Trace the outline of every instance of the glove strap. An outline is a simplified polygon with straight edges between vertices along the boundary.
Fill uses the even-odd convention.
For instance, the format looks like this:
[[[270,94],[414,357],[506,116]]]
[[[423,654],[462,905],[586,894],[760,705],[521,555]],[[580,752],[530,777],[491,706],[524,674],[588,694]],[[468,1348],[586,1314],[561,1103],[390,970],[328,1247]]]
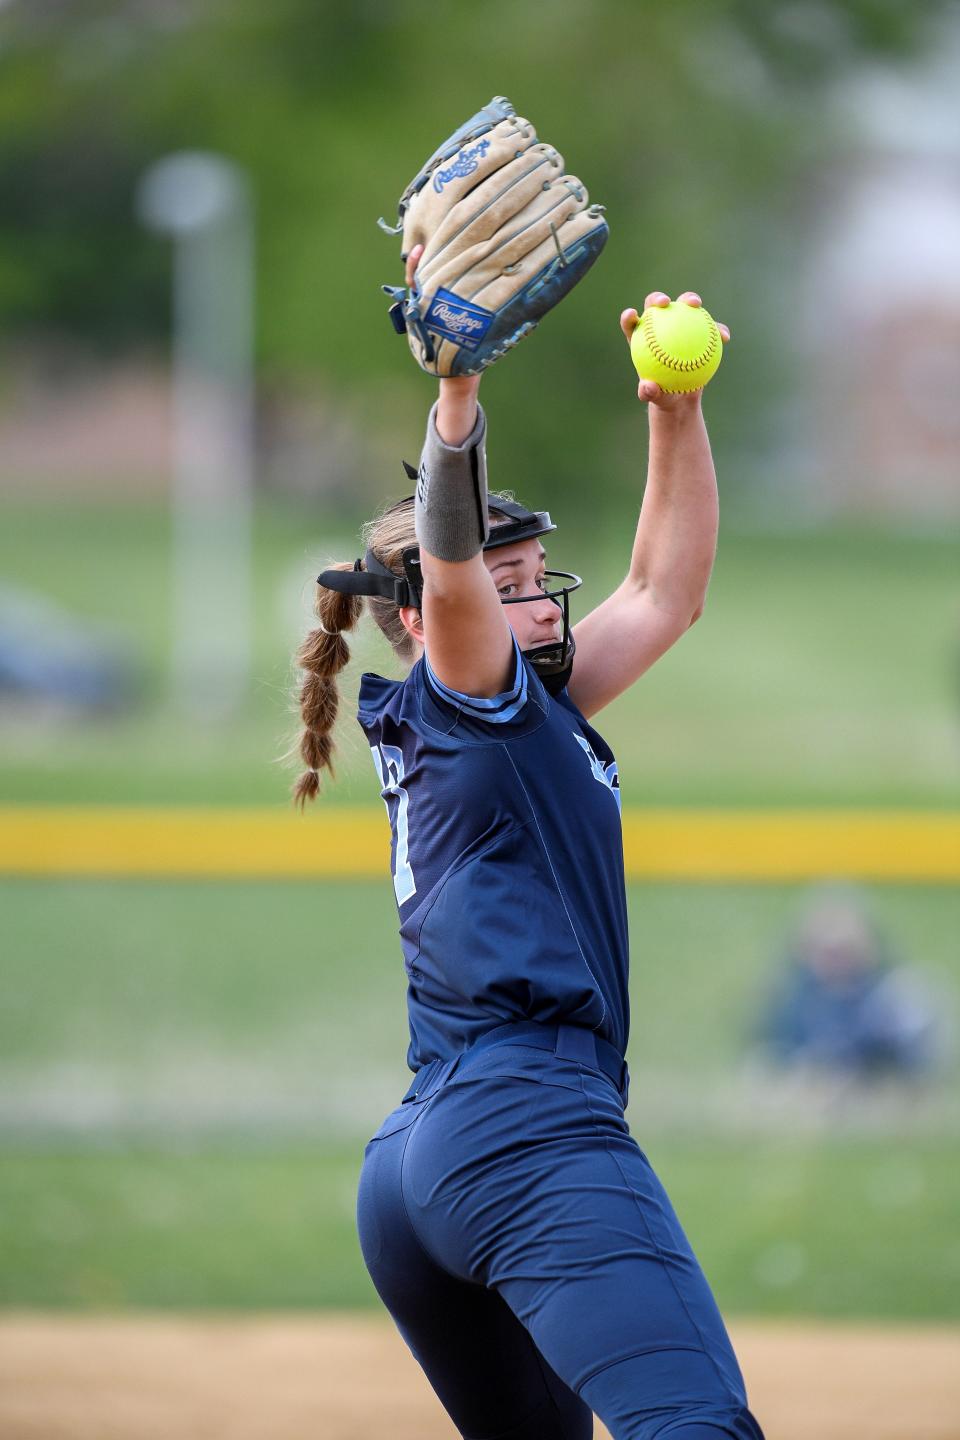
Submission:
[[[427,366],[432,365],[436,359],[436,350],[432,335],[422,320],[419,302],[419,291],[383,284],[380,288],[386,294],[394,297],[394,303],[389,307],[388,316],[395,331],[400,335],[411,332],[417,336],[423,348],[423,363]]]

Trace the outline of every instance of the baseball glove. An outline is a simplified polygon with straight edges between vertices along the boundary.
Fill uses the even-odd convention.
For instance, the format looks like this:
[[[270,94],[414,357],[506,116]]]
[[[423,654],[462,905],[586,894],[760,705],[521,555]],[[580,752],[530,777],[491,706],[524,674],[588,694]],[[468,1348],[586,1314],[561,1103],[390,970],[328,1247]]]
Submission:
[[[582,181],[564,173],[563,159],[551,145],[538,141],[532,124],[518,116],[505,97],[497,97],[451,135],[425,164],[400,197],[396,226],[378,221],[387,234],[402,234],[402,260],[421,242],[425,247],[410,288],[382,286],[395,299],[389,313],[397,332],[407,334],[412,353],[423,370],[438,376],[469,375],[483,370],[519,342],[582,277],[601,251],[609,233],[602,206],[590,204]]]

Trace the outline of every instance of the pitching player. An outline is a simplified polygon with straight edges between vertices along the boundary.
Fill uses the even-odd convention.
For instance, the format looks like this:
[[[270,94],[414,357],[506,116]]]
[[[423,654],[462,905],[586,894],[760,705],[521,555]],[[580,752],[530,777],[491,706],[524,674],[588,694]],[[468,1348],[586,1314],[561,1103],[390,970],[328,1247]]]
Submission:
[[[638,395],[649,407],[650,449],[647,482],[627,578],[602,604],[571,628],[569,598],[580,579],[545,568],[551,516],[487,491],[480,373],[458,373],[465,347],[454,343],[457,297],[442,299],[444,336],[424,321],[436,304],[425,296],[427,238],[405,249],[413,351],[440,357],[439,399],[430,414],[415,493],[366,527],[366,556],[319,576],[316,628],[301,647],[304,772],[296,795],[311,798],[330,759],[338,673],[350,658],[344,634],[357,623],[364,600],[410,670],[402,682],[364,675],[358,708],[390,819],[392,871],[408,985],[410,1090],[368,1145],[357,1202],[361,1244],[375,1286],[462,1436],[486,1440],[586,1440],[596,1412],[618,1440],[762,1440],[719,1311],[669,1200],[627,1127],[628,945],[617,764],[591,719],[674,644],[701,612],[717,541],[716,481],[698,393],[671,397],[642,382]],[[464,126],[433,168],[466,171],[478,132]],[[493,347],[503,353],[512,337],[473,289],[471,306],[492,313]],[[487,110],[489,135],[512,118]],[[628,308],[620,322],[628,340],[638,315]]]

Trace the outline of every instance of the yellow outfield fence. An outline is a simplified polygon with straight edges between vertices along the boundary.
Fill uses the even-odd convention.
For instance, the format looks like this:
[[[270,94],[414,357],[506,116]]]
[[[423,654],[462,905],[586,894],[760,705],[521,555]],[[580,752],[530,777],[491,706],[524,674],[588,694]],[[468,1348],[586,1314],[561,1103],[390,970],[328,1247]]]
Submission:
[[[0,806],[0,875],[34,877],[277,878],[347,879],[384,876],[389,862],[389,832],[384,809],[317,808],[304,816],[274,808],[171,808]],[[623,815],[626,873],[632,880],[799,881],[830,877],[906,883],[950,883],[960,880],[960,813],[892,811],[633,809]]]

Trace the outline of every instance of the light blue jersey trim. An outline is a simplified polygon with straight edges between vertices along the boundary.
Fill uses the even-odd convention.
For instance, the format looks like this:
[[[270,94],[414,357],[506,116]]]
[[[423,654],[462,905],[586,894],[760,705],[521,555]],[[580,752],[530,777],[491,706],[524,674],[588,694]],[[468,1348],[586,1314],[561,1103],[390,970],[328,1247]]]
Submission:
[[[425,671],[429,684],[439,697],[455,707],[468,717],[493,723],[503,723],[513,719],[522,711],[527,701],[527,673],[516,637],[512,635],[515,658],[515,671],[512,689],[493,697],[473,697],[450,688],[438,679],[431,667],[428,658],[424,657]]]

